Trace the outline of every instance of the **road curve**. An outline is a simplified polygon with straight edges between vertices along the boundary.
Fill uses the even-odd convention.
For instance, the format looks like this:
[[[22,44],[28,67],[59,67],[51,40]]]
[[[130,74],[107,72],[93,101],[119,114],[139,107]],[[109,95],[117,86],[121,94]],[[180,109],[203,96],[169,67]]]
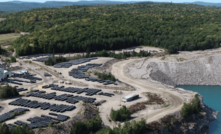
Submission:
[[[136,60],[137,59],[129,59],[131,60],[126,60],[118,62],[112,65],[112,71],[111,71],[114,76],[121,81],[131,85],[137,88],[139,93],[147,91],[148,88],[148,91],[152,91],[165,97],[170,101],[170,106],[157,110],[153,112],[148,112],[147,117],[146,115],[142,115],[134,119],[139,120],[142,118],[146,119],[146,123],[148,123],[159,120],[161,118],[169,114],[171,114],[180,110],[183,105],[184,101],[177,95],[172,93],[172,92],[160,89],[151,85],[147,85],[144,80],[135,79],[127,77],[124,73],[124,69],[127,64],[132,62]]]

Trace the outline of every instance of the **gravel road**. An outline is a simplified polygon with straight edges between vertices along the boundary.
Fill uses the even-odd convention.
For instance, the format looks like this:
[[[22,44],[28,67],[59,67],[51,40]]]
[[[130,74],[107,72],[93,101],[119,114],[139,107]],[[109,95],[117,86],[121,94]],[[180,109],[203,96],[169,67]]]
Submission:
[[[147,123],[158,120],[163,117],[169,114],[171,114],[180,110],[184,102],[182,96],[177,96],[179,95],[174,92],[169,90],[163,90],[151,85],[147,85],[145,81],[146,80],[139,79],[135,79],[128,77],[127,76],[125,73],[125,68],[127,65],[127,64],[135,61],[135,59],[129,59],[131,60],[127,60],[120,62],[115,63],[112,67],[112,73],[117,79],[133,86],[137,89],[137,92],[153,92],[161,95],[169,100],[171,105],[165,108],[156,110],[148,110],[147,113],[149,114],[145,115],[147,114],[140,115],[140,116],[136,118],[136,120],[140,120],[142,118],[146,119]]]

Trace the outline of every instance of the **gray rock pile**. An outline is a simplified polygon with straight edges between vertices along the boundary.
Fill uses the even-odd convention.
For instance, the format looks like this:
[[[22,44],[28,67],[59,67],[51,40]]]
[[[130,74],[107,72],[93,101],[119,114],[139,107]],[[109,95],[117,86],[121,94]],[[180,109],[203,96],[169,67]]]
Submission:
[[[178,63],[180,62],[174,63],[176,62],[151,62],[147,65],[147,69],[152,69],[150,76],[152,79],[169,85],[221,85],[221,56],[213,56],[211,57],[198,59],[198,60],[184,62]]]

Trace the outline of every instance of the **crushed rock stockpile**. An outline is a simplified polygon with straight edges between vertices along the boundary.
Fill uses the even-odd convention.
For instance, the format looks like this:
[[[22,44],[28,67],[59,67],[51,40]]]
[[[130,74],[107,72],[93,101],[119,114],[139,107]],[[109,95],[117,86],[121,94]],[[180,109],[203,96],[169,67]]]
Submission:
[[[182,63],[176,62],[151,62],[147,65],[147,69],[151,69],[151,73],[150,76],[152,80],[158,81],[165,84],[174,86],[177,85],[221,85],[221,56],[210,56],[210,57],[198,59],[198,60],[183,62]]]

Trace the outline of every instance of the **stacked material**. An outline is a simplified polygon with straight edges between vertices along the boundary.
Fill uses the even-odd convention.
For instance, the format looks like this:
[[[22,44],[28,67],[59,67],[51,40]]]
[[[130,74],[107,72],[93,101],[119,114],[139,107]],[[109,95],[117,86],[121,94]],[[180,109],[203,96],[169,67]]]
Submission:
[[[35,97],[42,98],[49,100],[53,99],[56,95],[56,93],[44,94],[45,91],[40,92],[42,91],[38,92],[32,92],[25,96],[29,97],[31,96]]]
[[[58,87],[58,85],[53,85],[51,89],[54,90],[67,92],[81,94],[81,93],[86,92],[86,95],[91,96],[92,96],[101,91],[100,89],[87,88],[81,89],[82,88],[68,87],[66,88],[62,87]]]
[[[19,88],[15,90],[19,91],[17,92],[27,91],[29,89]]]
[[[26,107],[33,108],[37,108],[41,107],[41,109],[45,110],[50,109],[50,111],[62,112],[71,111],[75,109],[77,107],[73,106],[60,104],[61,105],[46,103],[47,102],[41,103],[36,102],[38,101],[32,101],[27,99],[23,99],[22,98],[18,99],[9,103],[9,105],[21,106]]]
[[[29,111],[29,109],[23,108],[17,108],[15,109],[10,111],[6,113],[1,115],[0,118],[0,122],[3,122],[14,117],[15,116],[20,115],[20,113],[27,111]]]

